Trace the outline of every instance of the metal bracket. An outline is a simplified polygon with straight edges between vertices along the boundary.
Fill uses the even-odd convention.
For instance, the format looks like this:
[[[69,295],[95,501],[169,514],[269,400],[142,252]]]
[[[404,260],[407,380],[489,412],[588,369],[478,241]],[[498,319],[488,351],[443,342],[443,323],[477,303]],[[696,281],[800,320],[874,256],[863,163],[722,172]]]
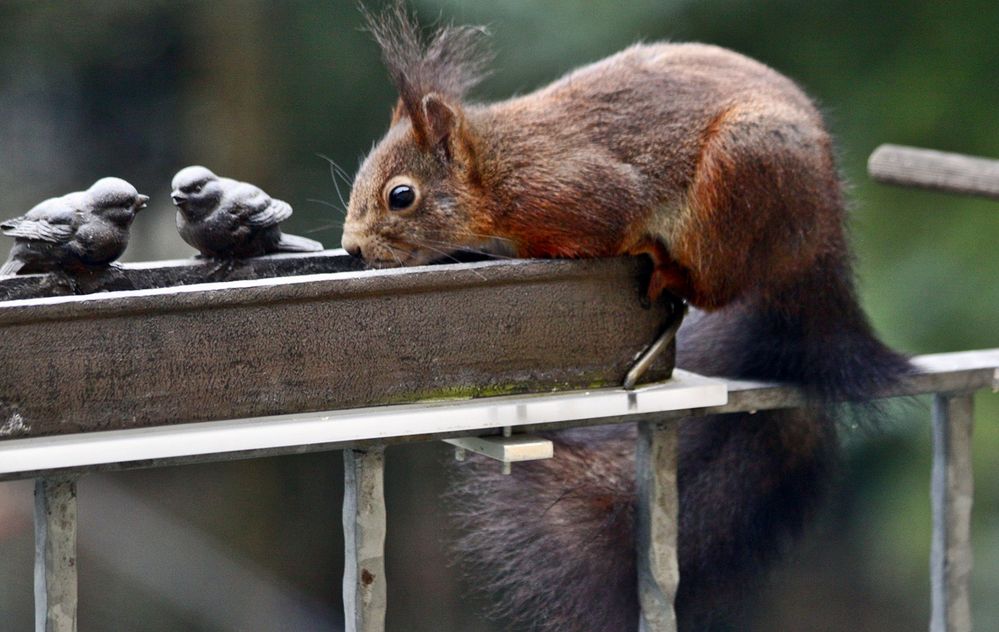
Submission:
[[[622,387],[626,390],[634,390],[638,382],[657,358],[667,349],[669,344],[673,341],[685,315],[688,311],[688,305],[684,301],[682,308],[678,309],[671,314],[663,331],[659,336],[637,360],[627,374]]]
[[[443,440],[456,447],[456,460],[464,460],[464,451],[470,451],[501,462],[503,466],[503,474],[509,474],[511,470],[511,463],[553,458],[554,452],[552,441],[532,435],[520,435],[512,436],[505,427],[503,436],[471,437],[463,437]]]

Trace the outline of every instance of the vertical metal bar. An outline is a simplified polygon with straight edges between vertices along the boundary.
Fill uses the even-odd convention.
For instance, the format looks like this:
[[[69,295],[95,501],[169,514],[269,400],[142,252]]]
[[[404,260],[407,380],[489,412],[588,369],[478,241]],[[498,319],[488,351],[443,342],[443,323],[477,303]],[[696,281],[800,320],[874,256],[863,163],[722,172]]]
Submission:
[[[969,588],[972,563],[970,532],[973,485],[971,454],[971,440],[973,424],[973,394],[939,394],[934,397],[933,420],[934,453],[931,488],[933,511],[933,532],[931,559],[932,610],[930,632],[971,632],[971,621]]]
[[[343,583],[343,593],[346,632],[383,632],[385,628],[385,617],[387,598],[384,558],[384,547],[386,528],[386,517],[384,497],[384,448],[374,448],[364,451],[344,449],[345,473],[345,487],[343,513],[345,548],[345,567]]]
[[[677,626],[674,608],[674,602],[679,579],[677,552],[678,510],[677,466],[678,421],[639,423],[636,462],[638,521],[637,525],[639,598],[641,607],[640,632],[674,632]]]
[[[34,573],[35,595],[35,632],[77,632],[77,575],[76,560],[77,496],[76,477],[40,478],[35,481],[35,566]]]

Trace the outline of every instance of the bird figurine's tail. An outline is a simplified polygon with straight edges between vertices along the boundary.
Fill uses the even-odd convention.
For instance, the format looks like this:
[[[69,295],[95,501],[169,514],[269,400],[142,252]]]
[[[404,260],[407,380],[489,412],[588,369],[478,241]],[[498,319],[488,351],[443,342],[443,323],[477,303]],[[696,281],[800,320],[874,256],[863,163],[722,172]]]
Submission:
[[[277,250],[283,252],[314,252],[321,251],[325,248],[320,242],[300,236],[282,233],[280,240],[277,245]]]
[[[0,269],[0,277],[16,275],[24,265],[24,262],[12,257],[6,261]]]

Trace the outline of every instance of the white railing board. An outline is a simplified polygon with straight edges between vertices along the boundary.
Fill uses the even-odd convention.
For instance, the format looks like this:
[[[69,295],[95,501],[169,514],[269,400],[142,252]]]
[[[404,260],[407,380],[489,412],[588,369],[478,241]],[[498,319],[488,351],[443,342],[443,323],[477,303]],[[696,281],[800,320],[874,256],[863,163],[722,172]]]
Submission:
[[[874,399],[914,396],[938,393],[959,393],[987,389],[999,392],[999,349],[980,350],[923,355],[911,358],[915,371],[891,387],[876,395]],[[526,433],[580,426],[687,418],[694,418],[706,415],[801,407],[809,404],[808,398],[797,388],[781,384],[743,380],[725,380],[729,398],[726,404],[698,409],[672,410],[650,415],[634,414],[621,417],[563,423],[552,423],[541,426],[528,425],[521,429]],[[685,373],[678,368],[675,373],[680,376]]]
[[[674,379],[628,391],[616,388],[553,394],[493,397],[464,401],[388,406],[208,422],[7,440],[0,443],[0,479],[21,478],[49,471],[84,470],[92,466],[154,461],[163,466],[171,460],[230,453],[288,453],[305,446],[343,447],[359,441],[412,437],[431,438],[466,435],[502,427],[659,413],[665,411],[718,405],[726,402],[725,382],[679,371]]]

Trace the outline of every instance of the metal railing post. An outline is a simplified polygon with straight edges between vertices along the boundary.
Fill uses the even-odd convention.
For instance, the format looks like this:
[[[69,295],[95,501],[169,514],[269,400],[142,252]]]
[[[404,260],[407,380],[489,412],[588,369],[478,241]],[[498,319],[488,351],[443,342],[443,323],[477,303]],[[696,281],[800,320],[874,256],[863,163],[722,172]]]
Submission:
[[[636,455],[638,572],[639,597],[641,609],[639,631],[644,632],[674,632],[677,628],[674,603],[679,577],[677,554],[678,511],[677,464],[678,430],[679,422],[674,420],[663,422],[643,422],[638,424],[638,438]]]
[[[34,575],[35,597],[35,632],[77,632],[77,577],[76,556],[77,524],[77,476],[36,478],[34,519],[35,525],[35,566]]]
[[[345,565],[343,587],[346,632],[384,632],[387,597],[384,556],[384,548],[386,529],[386,516],[384,496],[384,446],[363,450],[344,449],[345,477],[343,519],[345,546]]]
[[[934,396],[933,419],[933,464],[931,488],[933,511],[933,529],[931,559],[932,610],[930,628],[931,632],[971,632],[971,620],[969,588],[972,564],[970,533],[973,485],[971,454],[971,443],[973,423],[973,395],[969,393],[955,394],[938,394]]]

